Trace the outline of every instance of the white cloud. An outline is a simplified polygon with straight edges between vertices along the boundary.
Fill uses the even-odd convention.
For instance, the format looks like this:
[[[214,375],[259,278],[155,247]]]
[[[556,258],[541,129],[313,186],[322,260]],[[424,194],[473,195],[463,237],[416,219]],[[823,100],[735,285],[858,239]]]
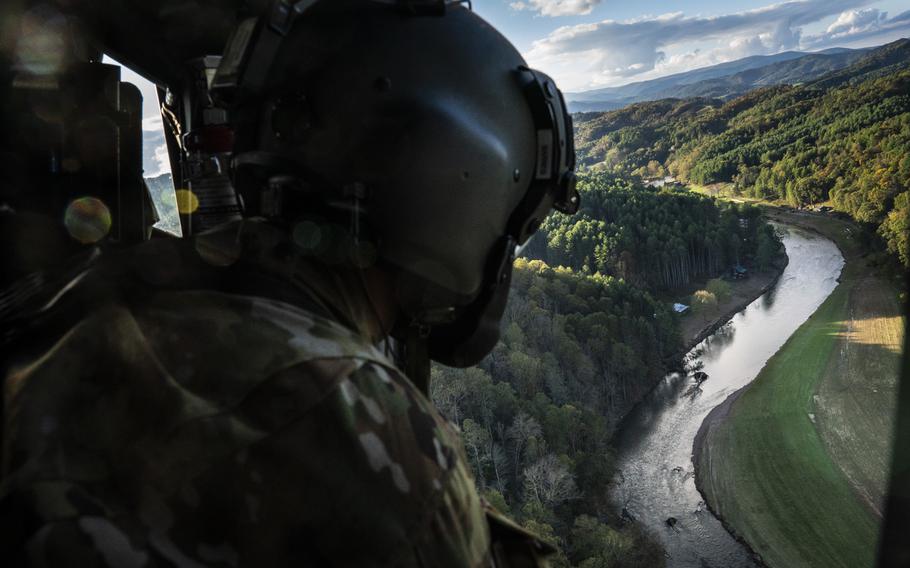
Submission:
[[[153,116],[143,118],[142,123],[142,130],[148,132],[163,132],[163,121],[160,113]]]
[[[524,10],[535,11],[541,15],[553,17],[557,16],[584,15],[590,14],[594,8],[599,4],[601,0],[521,0],[510,3],[510,7],[514,10]]]
[[[143,149],[143,168],[145,177],[154,177],[163,173],[167,173],[171,171],[167,150],[163,121],[160,112],[154,115],[145,117],[142,121]]]
[[[623,21],[607,20],[557,28],[544,38],[534,42],[525,56],[532,65],[552,74],[564,90],[574,90],[644,79],[759,54],[771,54],[793,49],[818,49],[884,32],[910,28],[910,12],[889,20],[886,14],[875,9],[860,9],[875,0],[792,0],[751,10],[711,17],[687,16],[680,12]],[[838,15],[837,21],[819,35],[804,35],[802,27]]]
[[[830,35],[845,34],[849,34],[867,31],[874,28],[878,28],[887,21],[887,13],[881,12],[877,9],[873,9],[853,10],[847,11],[840,14],[836,21],[827,28],[826,33]]]
[[[154,162],[157,167],[157,171],[153,173],[146,173],[146,177],[154,177],[162,174],[171,172],[171,166],[167,146],[163,144],[154,148]]]
[[[840,14],[835,22],[830,25],[823,33],[806,37],[803,42],[804,47],[816,49],[878,37],[897,34],[905,35],[910,29],[910,11],[904,12],[889,20],[887,12],[876,9],[846,11]]]

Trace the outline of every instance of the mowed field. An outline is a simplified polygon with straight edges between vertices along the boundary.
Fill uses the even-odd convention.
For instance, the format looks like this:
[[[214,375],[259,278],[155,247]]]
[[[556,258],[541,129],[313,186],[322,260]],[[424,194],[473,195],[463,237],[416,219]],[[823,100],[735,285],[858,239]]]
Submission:
[[[903,338],[903,323],[896,289],[875,276],[862,259],[858,247],[853,241],[851,224],[827,217],[777,211],[771,217],[819,231],[836,241],[847,259],[840,284],[816,312],[769,361],[757,378],[731,405],[726,419],[713,422],[696,457],[700,486],[712,508],[772,567],[824,566],[857,568],[874,565],[883,496],[886,492],[897,381]]]

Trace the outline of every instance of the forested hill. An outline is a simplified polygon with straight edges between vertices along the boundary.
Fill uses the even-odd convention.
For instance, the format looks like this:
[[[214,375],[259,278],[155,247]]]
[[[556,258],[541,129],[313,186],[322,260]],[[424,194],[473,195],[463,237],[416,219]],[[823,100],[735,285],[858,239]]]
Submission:
[[[725,77],[703,81],[692,85],[686,85],[672,93],[677,97],[708,96],[726,98],[741,94],[758,87],[786,84],[795,84],[804,83],[850,65],[864,57],[865,51],[846,51],[837,53],[823,54],[812,53],[796,59],[773,63],[763,67],[744,71]]]
[[[769,267],[777,254],[780,244],[772,229],[761,219],[759,210],[753,207],[719,202],[679,189],[660,190],[638,186],[629,180],[604,171],[583,173],[578,186],[582,197],[582,208],[575,217],[549,216],[526,254],[556,265],[563,265],[578,270],[614,276],[648,289],[672,289],[686,286],[695,280],[713,278],[736,264],[747,263],[760,270]]]
[[[649,293],[613,277],[550,267],[541,261],[519,258],[516,265],[500,343],[478,367],[463,370],[433,366],[431,397],[446,416],[460,427],[477,484],[490,502],[561,549],[552,566],[620,566],[658,568],[664,564],[660,547],[648,541],[635,524],[623,523],[607,503],[608,485],[615,472],[610,438],[617,422],[668,371],[668,363],[681,346],[670,304],[655,300]]]
[[[571,111],[605,111],[620,108],[629,104],[666,98],[715,97],[727,99],[762,86],[803,83],[852,64],[862,58],[867,50],[836,49],[817,53],[786,52],[767,56],[754,56],[726,63],[632,84],[583,92],[566,94]]]
[[[621,173],[648,176],[672,174],[682,181],[703,184],[728,182],[745,195],[784,200],[795,207],[827,201],[862,222],[873,224],[890,249],[906,265],[910,265],[907,231],[910,211],[910,40],[905,39],[877,48],[852,65],[800,86],[781,86],[758,89],[725,103],[716,99],[671,99],[633,105],[616,112],[577,114],[577,147],[581,163]]]

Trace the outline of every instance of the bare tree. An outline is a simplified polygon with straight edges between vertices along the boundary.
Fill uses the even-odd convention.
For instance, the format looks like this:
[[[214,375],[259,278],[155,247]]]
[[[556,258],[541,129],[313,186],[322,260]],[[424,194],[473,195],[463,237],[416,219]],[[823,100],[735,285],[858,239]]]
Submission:
[[[548,454],[524,470],[524,477],[525,499],[534,500],[548,507],[556,505],[570,499],[577,498],[578,490],[574,478],[568,467],[552,454]]]
[[[432,370],[430,385],[430,397],[442,414],[455,424],[461,426],[461,406],[467,394],[465,387],[464,382],[460,380],[452,380],[452,377],[443,376],[435,366]]]
[[[515,476],[517,476],[520,470],[521,460],[528,445],[530,439],[540,437],[542,432],[540,425],[535,419],[526,413],[522,412],[515,416],[512,425],[508,428],[507,433],[508,438],[512,441],[512,446]]]
[[[494,442],[491,443],[491,462],[492,462],[495,479],[496,488],[501,494],[506,495],[506,481],[503,476],[504,473],[507,469],[508,462],[506,454],[502,447]]]

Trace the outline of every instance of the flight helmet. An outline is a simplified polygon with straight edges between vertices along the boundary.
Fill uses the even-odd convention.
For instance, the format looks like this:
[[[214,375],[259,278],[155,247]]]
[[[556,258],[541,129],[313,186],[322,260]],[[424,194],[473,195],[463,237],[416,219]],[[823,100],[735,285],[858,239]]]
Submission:
[[[429,357],[448,365],[465,366],[477,363],[496,344],[517,248],[527,242],[553,208],[571,215],[580,206],[575,184],[572,126],[562,95],[548,75],[528,68],[515,47],[461,2],[370,0],[281,0],[262,16],[241,22],[228,44],[211,88],[229,106],[236,133],[232,167],[247,213],[280,219],[309,247],[331,232],[298,220],[317,213],[345,225],[354,263],[378,262],[396,269],[398,299],[403,312],[396,334],[424,338]]]

